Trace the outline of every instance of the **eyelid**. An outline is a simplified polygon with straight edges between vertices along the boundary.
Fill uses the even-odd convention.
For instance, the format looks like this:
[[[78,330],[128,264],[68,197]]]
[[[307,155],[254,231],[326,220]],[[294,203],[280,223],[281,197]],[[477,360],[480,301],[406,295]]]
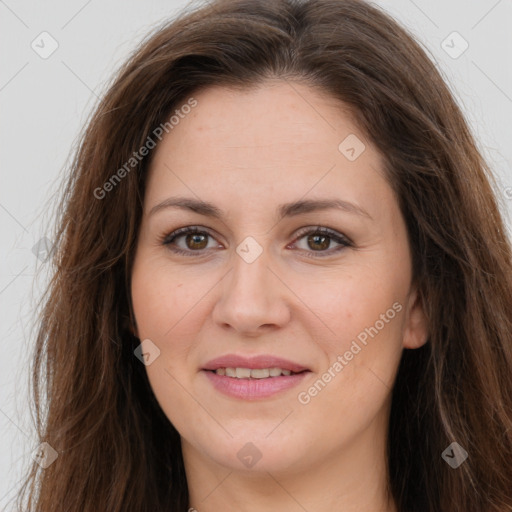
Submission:
[[[322,234],[326,235],[339,245],[337,248],[331,249],[324,251],[315,251],[303,249],[299,249],[299,252],[304,253],[309,257],[316,258],[324,258],[337,253],[343,249],[355,246],[350,238],[334,229],[323,226],[315,225],[311,225],[300,229],[295,236],[291,244],[294,244],[306,235],[311,234]],[[164,245],[171,245],[176,239],[189,234],[197,233],[206,235],[217,241],[210,229],[202,226],[194,225],[189,225],[175,230],[161,237],[160,243]],[[173,248],[168,249],[177,254],[199,257],[209,253],[211,249],[190,250],[186,250],[175,247]]]
[[[312,233],[320,233],[328,235],[332,238],[341,240],[348,245],[353,245],[352,241],[349,237],[342,233],[334,229],[325,226],[315,225],[311,225],[300,229],[295,236],[294,242],[302,237],[307,234]]]
[[[159,241],[160,244],[165,245],[170,245],[176,239],[183,236],[196,233],[209,235],[208,236],[216,241],[216,237],[212,234],[211,230],[202,226],[193,225],[178,228],[164,235]],[[177,248],[170,248],[171,251],[179,254],[195,256],[199,256],[206,253],[208,251],[205,249],[196,251],[188,250],[184,250]]]

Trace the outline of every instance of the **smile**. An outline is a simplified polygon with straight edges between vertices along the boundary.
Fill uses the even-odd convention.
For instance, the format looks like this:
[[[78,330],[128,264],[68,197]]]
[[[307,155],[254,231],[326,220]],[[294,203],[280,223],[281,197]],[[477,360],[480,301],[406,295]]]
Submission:
[[[276,367],[270,368],[257,368],[253,369],[249,368],[236,368],[228,367],[226,368],[219,368],[215,370],[215,374],[219,375],[241,379],[260,379],[284,376],[288,376],[296,372],[291,372],[291,370],[284,369]]]

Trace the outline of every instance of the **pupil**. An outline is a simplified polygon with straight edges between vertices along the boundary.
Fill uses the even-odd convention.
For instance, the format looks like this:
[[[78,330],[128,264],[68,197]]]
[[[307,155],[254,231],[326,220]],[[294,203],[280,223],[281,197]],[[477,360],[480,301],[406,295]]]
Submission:
[[[204,243],[205,235],[201,234],[191,234],[193,235],[189,235],[189,241],[191,237],[193,241],[193,244],[201,244],[201,240],[197,241],[197,239],[201,239],[202,238]],[[195,248],[197,248],[197,245],[194,245]],[[198,248],[202,248],[204,247],[200,247]]]
[[[328,237],[323,235],[313,235],[308,238],[315,240],[314,241],[313,243],[320,243],[316,241],[318,240],[316,239],[323,239],[324,241],[324,242],[325,243],[321,244],[323,249],[327,248],[329,244],[329,243],[325,241],[328,239]]]

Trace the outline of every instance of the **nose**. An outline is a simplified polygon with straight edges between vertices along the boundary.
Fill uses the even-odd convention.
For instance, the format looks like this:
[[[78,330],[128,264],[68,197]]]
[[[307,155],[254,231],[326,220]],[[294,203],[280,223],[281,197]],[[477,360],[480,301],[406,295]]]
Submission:
[[[233,256],[233,266],[231,272],[222,280],[219,298],[213,310],[213,320],[224,329],[229,329],[247,336],[257,336],[263,333],[283,327],[290,320],[290,292],[273,268],[271,262],[267,256],[268,251],[264,250],[256,260],[251,262],[246,261],[236,253]]]

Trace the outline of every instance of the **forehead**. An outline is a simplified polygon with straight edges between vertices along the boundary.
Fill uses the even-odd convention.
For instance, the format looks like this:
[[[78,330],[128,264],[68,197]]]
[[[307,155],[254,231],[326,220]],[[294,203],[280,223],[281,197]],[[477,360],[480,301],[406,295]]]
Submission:
[[[219,86],[204,88],[192,95],[198,105],[180,119],[179,124],[172,129],[176,146],[182,137],[195,138],[197,144],[209,144],[209,149],[229,149],[236,153],[236,149],[267,148],[266,154],[278,153],[281,147],[285,152],[287,147],[299,145],[325,151],[330,149],[337,151],[341,136],[356,132],[363,137],[349,108],[338,100],[317,89],[302,83],[274,80],[245,89],[236,89]],[[194,140],[188,140],[188,144],[193,144]],[[169,145],[173,146],[173,141],[169,141]]]
[[[240,90],[217,86],[207,88],[190,95],[197,102],[196,106],[180,116],[178,121],[157,146],[148,177],[147,193],[153,205],[171,192],[187,193],[217,203],[233,202],[243,197],[245,201],[294,201],[307,194],[313,197],[317,194],[352,196],[356,203],[363,195],[379,197],[383,203],[392,199],[389,187],[384,177],[382,157],[356,125],[350,112],[341,102],[304,84],[284,81],[273,81],[250,89]],[[346,149],[353,150],[347,155],[355,158],[347,158]]]

